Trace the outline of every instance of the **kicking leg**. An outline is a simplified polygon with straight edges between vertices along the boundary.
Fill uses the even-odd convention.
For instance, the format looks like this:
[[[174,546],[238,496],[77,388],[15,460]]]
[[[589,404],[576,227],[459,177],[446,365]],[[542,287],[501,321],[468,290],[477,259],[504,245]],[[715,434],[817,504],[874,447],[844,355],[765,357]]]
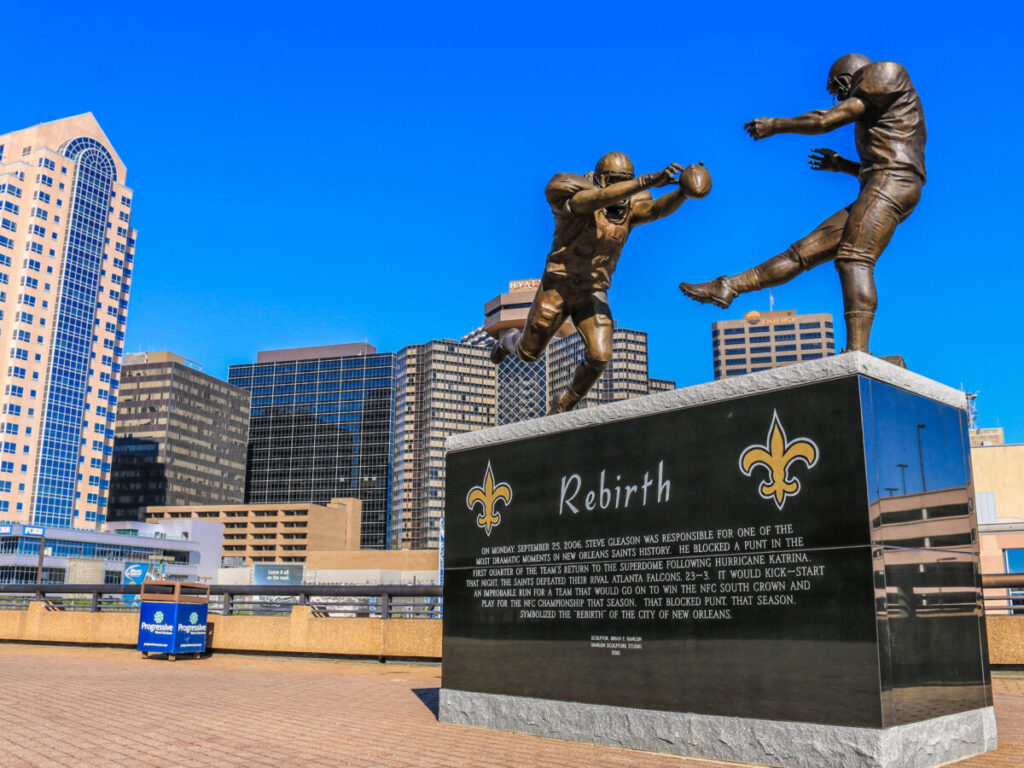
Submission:
[[[790,246],[787,250],[755,267],[733,276],[723,276],[709,282],[694,284],[683,282],[679,287],[684,294],[703,303],[711,303],[726,309],[737,295],[783,284],[802,272],[835,257],[848,216],[849,209],[843,209],[827,219],[808,235]]]

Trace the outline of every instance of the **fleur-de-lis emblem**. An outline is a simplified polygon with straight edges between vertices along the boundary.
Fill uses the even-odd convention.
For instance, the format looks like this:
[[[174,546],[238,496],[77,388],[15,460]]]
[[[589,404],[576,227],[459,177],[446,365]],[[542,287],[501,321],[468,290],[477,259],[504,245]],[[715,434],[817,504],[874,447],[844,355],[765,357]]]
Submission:
[[[761,483],[758,490],[761,496],[766,499],[774,499],[776,506],[781,510],[787,497],[796,495],[800,489],[800,481],[788,474],[794,461],[803,461],[809,470],[817,464],[819,451],[815,443],[808,438],[797,438],[789,442],[777,414],[773,411],[772,422],[765,445],[750,445],[740,454],[739,465],[742,473],[749,477],[756,466],[761,465],[768,471],[768,479]]]
[[[512,488],[505,482],[495,484],[491,463],[488,462],[482,486],[472,487],[466,497],[466,506],[471,512],[477,505],[481,506],[482,511],[477,517],[477,526],[483,528],[489,537],[492,528],[500,524],[502,515],[495,510],[496,501],[502,501],[506,507],[510,504],[512,497]]]

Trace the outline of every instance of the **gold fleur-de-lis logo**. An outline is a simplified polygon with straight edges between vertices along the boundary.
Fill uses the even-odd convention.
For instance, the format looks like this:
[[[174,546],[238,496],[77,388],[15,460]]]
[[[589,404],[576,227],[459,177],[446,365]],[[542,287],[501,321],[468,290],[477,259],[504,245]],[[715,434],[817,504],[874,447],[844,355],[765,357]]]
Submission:
[[[761,483],[758,490],[762,498],[774,500],[777,507],[781,510],[787,497],[798,494],[801,486],[799,480],[789,474],[793,462],[802,461],[809,470],[816,465],[819,455],[818,446],[808,438],[797,438],[789,442],[777,413],[773,411],[772,422],[765,445],[750,445],[742,452],[739,461],[740,469],[745,476],[751,476],[753,469],[760,465],[768,471],[768,479]]]
[[[502,501],[506,507],[510,504],[512,497],[512,488],[505,482],[495,484],[491,463],[488,462],[482,486],[472,487],[466,497],[466,506],[471,512],[477,505],[481,506],[482,511],[477,517],[477,526],[483,528],[489,537],[492,528],[500,524],[502,515],[495,510],[496,501]]]

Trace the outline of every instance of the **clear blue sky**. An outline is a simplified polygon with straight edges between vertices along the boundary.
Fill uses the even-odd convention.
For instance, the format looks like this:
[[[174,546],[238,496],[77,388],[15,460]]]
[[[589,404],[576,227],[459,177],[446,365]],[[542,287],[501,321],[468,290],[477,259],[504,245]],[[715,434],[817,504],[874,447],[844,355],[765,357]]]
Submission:
[[[811,172],[804,161],[811,147],[829,146],[853,157],[852,127],[826,137],[780,136],[754,144],[741,129],[748,118],[794,114],[832,104],[823,87],[831,61],[850,51],[904,63],[922,97],[928,122],[928,182],[918,209],[900,228],[876,270],[881,302],[871,346],[876,354],[903,354],[913,371],[979,393],[980,425],[1005,427],[1009,441],[1023,442],[1020,239],[1013,235],[1021,173],[1020,6],[1014,3],[880,3],[668,3],[526,3],[495,10],[482,3],[106,3],[93,9],[58,1],[46,16],[24,1],[4,9],[6,94],[0,132],[92,110],[127,166],[139,236],[126,350],[172,349],[224,377],[229,364],[251,361],[258,350],[367,340],[383,351],[467,332],[482,322],[482,306],[512,279],[539,276],[553,229],[542,188],[555,171],[585,172],[610,149],[630,153],[640,172],[702,159],[714,175],[714,192],[666,220],[635,231],[623,255],[610,296],[618,323],[649,332],[651,374],[689,385],[711,379],[710,322],[768,308],[767,292],[741,297],[728,312],[683,298],[676,284],[738,271],[780,251],[857,195],[850,176]],[[775,291],[776,308],[843,315],[837,275],[828,264]]]

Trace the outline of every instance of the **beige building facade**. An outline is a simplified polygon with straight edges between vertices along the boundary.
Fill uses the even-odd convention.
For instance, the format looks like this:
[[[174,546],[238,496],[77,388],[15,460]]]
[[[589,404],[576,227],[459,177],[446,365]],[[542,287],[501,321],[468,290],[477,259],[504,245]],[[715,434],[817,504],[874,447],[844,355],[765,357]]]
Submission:
[[[309,503],[210,505],[194,505],[147,508],[147,522],[157,522],[168,519],[194,518],[222,523],[224,527],[223,544],[223,557],[237,559],[239,565],[251,565],[255,563],[305,563],[316,552],[333,552],[359,549],[362,514],[362,505],[359,499],[337,498],[324,505]]]
[[[1012,572],[1024,574],[1024,444],[972,445],[971,460],[981,543],[981,569],[983,573],[995,574]],[[1014,590],[1024,595],[1024,589]]]
[[[497,372],[490,362],[488,348],[445,339],[404,348],[396,354],[395,367],[394,446],[391,479],[391,520],[390,545],[392,549],[438,548],[445,501],[445,441],[452,435],[493,426],[496,418]]]
[[[712,338],[714,378],[718,379],[770,369],[802,361],[817,359],[835,354],[834,328],[831,314],[825,313],[798,315],[793,309],[761,313],[753,310],[740,319],[712,322]]]
[[[0,135],[0,343],[7,363],[0,367],[0,520],[51,526],[96,529],[106,517],[115,414],[136,237],[131,224],[132,190],[125,185],[126,168],[93,116],[84,114]]]

